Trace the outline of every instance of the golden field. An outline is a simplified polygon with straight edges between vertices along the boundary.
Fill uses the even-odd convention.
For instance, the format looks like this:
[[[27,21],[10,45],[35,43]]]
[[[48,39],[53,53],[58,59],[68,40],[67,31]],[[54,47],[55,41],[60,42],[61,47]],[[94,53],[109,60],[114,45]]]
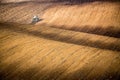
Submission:
[[[78,5],[64,5],[64,3],[46,3],[28,2],[23,3],[8,3],[2,4],[1,2],[0,9],[0,65],[0,79],[3,80],[119,80],[120,78],[120,36],[119,34],[120,30],[120,26],[119,19],[120,21],[119,3],[98,2],[86,3]],[[30,24],[32,17],[37,13],[43,20],[36,24]],[[95,30],[96,27],[99,30]]]
[[[95,2],[91,3],[88,3],[80,5],[65,5],[57,6],[46,9],[42,17],[42,18],[46,20],[44,20],[41,22],[37,23],[37,25],[46,25],[59,28],[72,30],[85,32],[98,34],[103,35],[118,37],[120,37],[119,35],[120,33],[120,3],[116,3],[102,2]]]

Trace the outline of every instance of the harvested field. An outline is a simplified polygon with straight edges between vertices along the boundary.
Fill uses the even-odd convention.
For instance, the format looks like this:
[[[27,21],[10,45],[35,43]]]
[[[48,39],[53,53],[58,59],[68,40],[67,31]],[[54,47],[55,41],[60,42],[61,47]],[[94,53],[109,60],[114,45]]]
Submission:
[[[50,7],[54,5],[54,6],[60,4],[65,4],[63,3],[58,3],[46,2],[42,1],[44,2],[29,1],[29,2],[12,3],[1,3],[0,6],[0,22],[11,22],[23,24],[30,24],[34,15],[39,15],[37,16],[41,17],[44,11],[45,10]]]
[[[0,8],[0,65],[0,80],[119,80],[120,78],[120,34],[119,36],[120,27],[119,18],[120,16],[118,8],[120,7],[118,2],[110,3],[105,5],[100,2],[86,3],[78,5],[63,5],[66,3],[57,3],[49,2],[51,3],[46,2],[42,3],[27,1],[29,2],[15,3],[1,3]],[[43,20],[35,25],[36,24],[29,24],[32,18],[31,18],[34,14],[38,14]],[[97,10],[95,14],[99,17],[96,19],[94,15],[90,15],[93,9]],[[104,5],[106,14],[101,12],[104,8],[100,8]],[[80,20],[84,20],[80,23],[76,20]],[[114,21],[108,19],[110,18],[114,19]],[[89,26],[85,27],[89,22]],[[97,27],[97,31],[93,30]],[[70,13],[68,19],[68,13]],[[72,27],[76,25],[78,27]],[[108,27],[112,25],[114,27]],[[10,1],[15,1],[13,0],[7,0]],[[63,15],[64,21],[62,18]],[[109,6],[109,8],[107,7],[105,6]],[[81,15],[82,13],[83,11],[83,15]],[[96,23],[92,22],[96,21]],[[61,14],[58,13],[61,12]],[[92,18],[92,20],[89,19]]]
[[[120,73],[119,74],[120,66],[120,53],[119,55],[120,47],[120,40],[116,38],[107,37],[84,33],[58,29],[49,27],[44,27],[24,25],[12,24],[5,24],[1,23],[0,30],[0,39],[1,37],[0,45],[1,49],[0,50],[0,62],[1,60],[0,67],[1,67],[0,74],[3,79],[4,80],[15,80],[19,79],[28,80],[26,79],[33,80],[46,80],[44,79],[51,80],[51,79],[58,80],[77,80],[81,79],[90,80],[96,79],[98,80],[102,80],[106,79],[115,80],[119,79]],[[87,36],[84,39],[83,36]],[[28,77],[31,76],[33,77]]]
[[[30,23],[33,16],[36,15],[41,16],[42,12],[42,10],[43,10],[47,7],[53,4],[42,4],[40,5],[36,3],[26,3],[18,4],[20,3],[16,4],[12,3],[14,4],[4,5],[1,7],[0,8],[0,13],[1,11],[0,18],[0,22],[15,22],[25,24],[29,24]]]
[[[97,34],[110,36],[115,37],[120,37],[119,35],[120,33],[120,3],[101,2],[95,2],[91,3],[88,3],[80,5],[65,5],[54,7],[47,9],[42,17],[43,17],[44,21],[37,23],[38,25],[42,24],[50,26],[59,28],[72,30],[85,32],[90,33],[92,33]]]

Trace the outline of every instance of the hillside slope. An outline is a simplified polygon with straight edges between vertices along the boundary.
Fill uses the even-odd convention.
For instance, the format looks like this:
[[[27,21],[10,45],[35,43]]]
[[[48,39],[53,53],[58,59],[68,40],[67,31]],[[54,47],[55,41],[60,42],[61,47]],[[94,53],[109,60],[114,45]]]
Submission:
[[[118,2],[110,3],[112,2],[98,2],[86,3],[77,5],[73,4],[57,2],[40,2],[32,1],[24,2],[13,2],[20,0],[2,0],[5,1],[14,1],[6,3],[0,3],[0,80],[120,80],[120,22],[119,24],[120,17],[119,13],[120,13],[119,9],[120,7]],[[31,20],[34,15],[38,15],[43,20],[36,24],[30,24]],[[59,1],[64,1],[64,0],[56,0]],[[70,0],[65,0],[66,1]]]
[[[36,24],[39,25],[46,25],[50,26],[64,29],[68,29],[77,31],[81,31],[85,32],[98,34],[110,36],[115,37],[120,37],[119,35],[120,33],[120,3],[101,2],[95,2],[91,3],[88,3],[80,5],[65,5],[49,8],[46,10],[42,17],[44,20]],[[109,35],[112,34],[114,35]]]
[[[1,66],[0,72],[0,76],[2,80],[16,80],[20,79],[25,80],[73,80],[83,80],[81,79],[88,80],[95,80],[93,79],[102,80],[107,80],[105,79],[114,80],[119,80],[120,72],[120,44],[120,40],[116,38],[107,37],[90,34],[59,29],[49,27],[41,26],[23,25],[7,23],[1,23],[0,26],[0,68]]]
[[[45,9],[51,5],[53,4],[51,3],[40,3],[34,2],[36,3],[30,2],[27,2],[23,3],[15,3],[17,4],[12,3],[3,5],[5,4],[1,4],[0,9],[0,14],[1,12],[0,17],[0,22],[14,22],[18,23],[27,24],[31,23],[32,19],[34,15],[38,15],[40,17],[44,9]]]

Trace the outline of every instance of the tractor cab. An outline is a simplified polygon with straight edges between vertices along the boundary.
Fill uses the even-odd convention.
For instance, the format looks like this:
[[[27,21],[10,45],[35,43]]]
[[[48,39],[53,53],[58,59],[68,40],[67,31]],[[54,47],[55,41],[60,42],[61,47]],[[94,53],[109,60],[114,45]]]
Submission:
[[[32,22],[32,23],[36,23],[40,21],[40,18],[39,17],[35,15],[34,17],[33,15]]]

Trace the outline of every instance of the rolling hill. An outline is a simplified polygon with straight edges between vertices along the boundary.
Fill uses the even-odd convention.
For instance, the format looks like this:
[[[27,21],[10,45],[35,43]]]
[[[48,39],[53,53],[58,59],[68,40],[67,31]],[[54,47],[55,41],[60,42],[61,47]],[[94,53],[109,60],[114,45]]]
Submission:
[[[95,2],[91,3],[88,3],[80,5],[64,5],[50,8],[45,11],[42,17],[44,20],[36,24],[41,25],[46,25],[59,28],[72,30],[85,32],[97,34],[110,36],[115,37],[120,37],[119,35],[120,33],[120,3],[101,2]]]
[[[120,37],[119,33],[120,29],[120,22],[119,24],[120,16],[119,7],[119,2],[99,2],[101,1],[87,3],[73,4],[68,3],[64,2],[65,1],[61,2],[51,2],[47,1],[43,2],[33,1],[13,2],[1,3],[0,6],[0,64],[0,79],[3,80],[119,80],[120,78]],[[38,15],[43,20],[36,24],[30,24],[31,20],[34,15]],[[9,1],[9,0],[2,0],[5,1]],[[10,0],[11,1],[15,0]]]

